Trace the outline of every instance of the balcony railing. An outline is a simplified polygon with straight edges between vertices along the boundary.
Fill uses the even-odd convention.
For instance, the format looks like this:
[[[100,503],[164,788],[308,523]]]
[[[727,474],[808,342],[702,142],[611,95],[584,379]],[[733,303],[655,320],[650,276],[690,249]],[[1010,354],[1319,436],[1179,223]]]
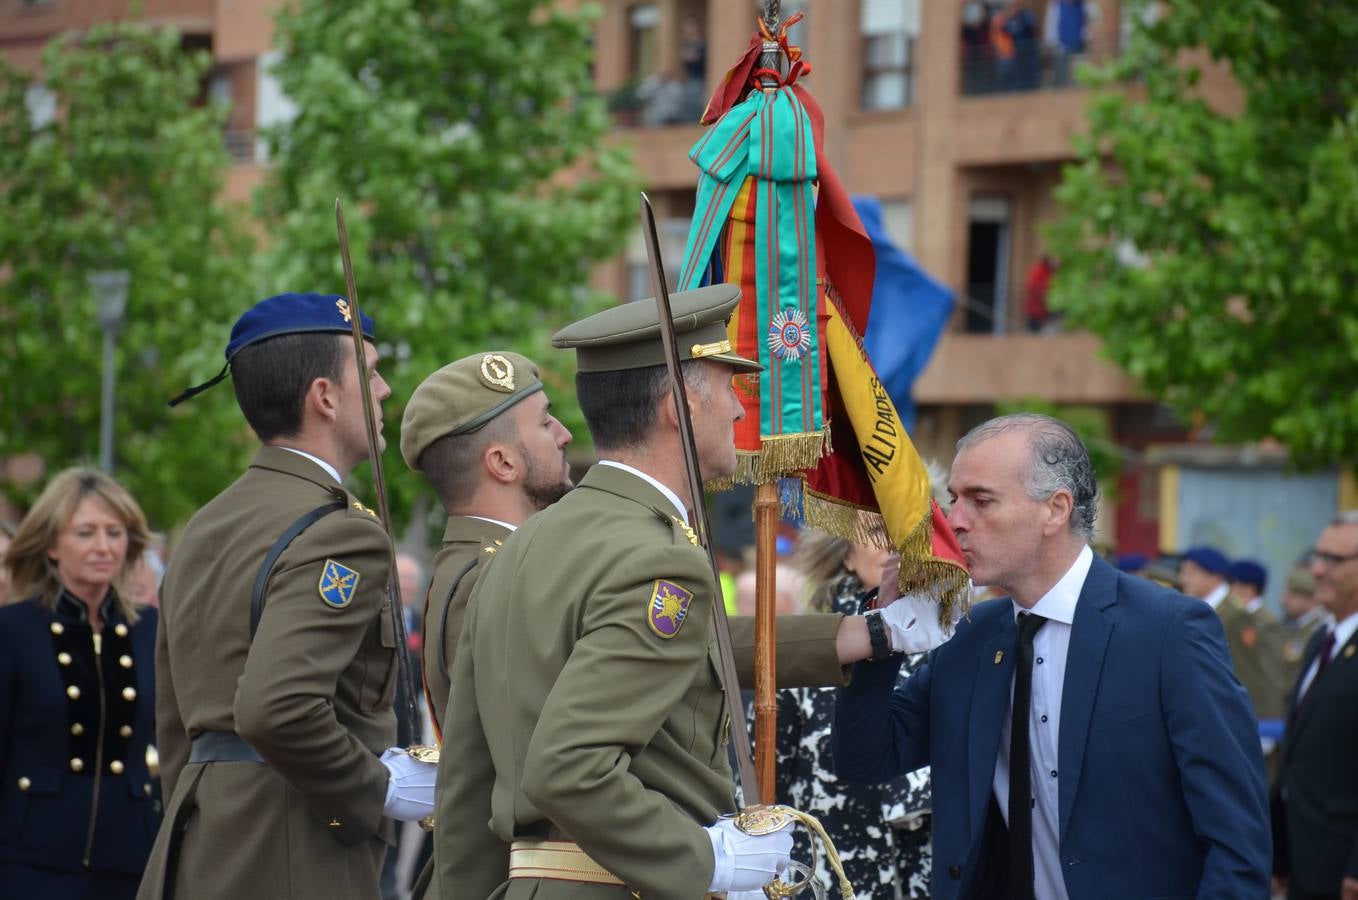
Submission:
[[[233,163],[252,163],[256,161],[256,145],[257,137],[255,131],[245,130],[225,130],[224,135],[224,143]]]
[[[1082,52],[1074,53],[1042,44],[1038,40],[1014,41],[1012,53],[1005,53],[991,43],[962,44],[961,91],[965,96],[1061,89],[1077,86],[1074,72],[1080,64],[1089,63],[1099,64],[1113,58],[1118,50],[1115,44],[1088,44]]]
[[[608,95],[608,106],[619,126],[628,127],[634,126],[651,127],[682,124],[696,124],[699,120],[709,98],[706,84],[700,80],[668,79],[652,76],[643,81],[630,83]]]

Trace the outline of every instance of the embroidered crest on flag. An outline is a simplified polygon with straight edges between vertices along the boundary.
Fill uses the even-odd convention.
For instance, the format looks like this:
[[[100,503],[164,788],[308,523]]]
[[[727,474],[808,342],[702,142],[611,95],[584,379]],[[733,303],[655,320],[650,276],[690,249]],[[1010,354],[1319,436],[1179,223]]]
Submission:
[[[691,592],[670,581],[664,580],[656,580],[648,604],[648,624],[657,635],[665,639],[671,639],[678,633],[686,618],[693,596]]]

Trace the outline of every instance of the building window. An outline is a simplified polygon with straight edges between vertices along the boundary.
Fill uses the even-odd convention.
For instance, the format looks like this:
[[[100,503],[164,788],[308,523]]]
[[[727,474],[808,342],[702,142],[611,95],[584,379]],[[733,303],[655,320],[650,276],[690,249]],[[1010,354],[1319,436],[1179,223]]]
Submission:
[[[657,5],[648,3],[631,7],[628,12],[629,30],[629,48],[631,77],[638,82],[656,73],[658,48],[657,43],[657,36],[660,19],[660,13]]]
[[[25,90],[24,102],[28,115],[30,126],[34,131],[39,131],[49,126],[55,120],[56,105],[55,94],[42,83],[32,83]]]
[[[862,108],[868,110],[898,109],[912,104],[914,92],[913,59],[916,40],[919,33],[919,0],[861,0],[860,24],[863,42]]]
[[[911,206],[909,200],[882,200],[880,204],[883,224],[887,235],[896,247],[910,254],[914,254],[913,237],[913,224]]]
[[[271,51],[260,56],[257,67],[255,119],[255,130],[257,135],[271,127],[290,123],[297,116],[297,107],[284,92],[273,72],[274,67],[282,58],[280,51]],[[267,141],[261,136],[256,139],[256,158],[260,161],[267,161]]]

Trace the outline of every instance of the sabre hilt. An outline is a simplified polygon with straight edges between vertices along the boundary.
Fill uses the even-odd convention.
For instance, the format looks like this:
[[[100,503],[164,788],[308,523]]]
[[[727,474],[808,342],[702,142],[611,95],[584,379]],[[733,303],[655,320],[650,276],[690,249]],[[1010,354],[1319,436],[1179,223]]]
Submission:
[[[809,887],[819,896],[814,874],[817,860],[817,839],[823,844],[827,862],[835,875],[842,900],[854,900],[854,891],[844,871],[842,862],[832,841],[822,825],[815,817],[785,805],[747,807],[736,815],[734,821],[736,827],[747,834],[756,835],[770,834],[800,824],[810,832],[811,862],[805,867],[806,875],[800,881],[784,882],[778,877],[763,887],[763,891],[770,900],[792,897]]]

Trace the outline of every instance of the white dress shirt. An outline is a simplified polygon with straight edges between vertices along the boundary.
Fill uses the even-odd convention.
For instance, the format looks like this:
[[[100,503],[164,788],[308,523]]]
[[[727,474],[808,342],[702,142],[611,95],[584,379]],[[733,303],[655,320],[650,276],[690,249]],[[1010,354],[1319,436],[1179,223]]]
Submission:
[[[308,452],[294,448],[285,446],[280,448],[304,457],[315,463],[331,476],[338,483],[343,483],[337,471],[331,464],[320,458]]]
[[[1029,611],[1013,603],[1015,619],[1020,611],[1027,611],[1048,619],[1034,636],[1034,658],[1029,726],[1030,732],[1030,779],[1035,801],[1032,822],[1036,900],[1068,900],[1059,854],[1059,762],[1058,757],[1060,714],[1068,649],[1077,602],[1093,560],[1092,550],[1086,544],[1063,577]],[[999,750],[992,785],[999,807],[1008,822],[1009,768],[1013,686],[1011,681],[1011,700],[1003,720]]]
[[[516,526],[500,520],[484,516],[472,515],[468,515],[464,518],[475,519],[495,524],[511,532],[516,531]]]
[[[1223,583],[1213,590],[1203,599],[1214,611],[1218,610],[1221,603],[1229,593],[1229,584]]]
[[[1335,643],[1332,653],[1336,656],[1358,630],[1358,613],[1353,613],[1338,623],[1328,622],[1322,628],[1333,629],[1335,633]],[[1319,655],[1317,654],[1308,667],[1302,679],[1297,696],[1302,698],[1318,673],[1319,667]]]
[[[688,524],[688,511],[678,496],[672,490],[650,475],[627,464],[611,460],[599,460],[597,464],[617,468],[630,473],[649,483],[662,493],[673,505],[681,522]]]

